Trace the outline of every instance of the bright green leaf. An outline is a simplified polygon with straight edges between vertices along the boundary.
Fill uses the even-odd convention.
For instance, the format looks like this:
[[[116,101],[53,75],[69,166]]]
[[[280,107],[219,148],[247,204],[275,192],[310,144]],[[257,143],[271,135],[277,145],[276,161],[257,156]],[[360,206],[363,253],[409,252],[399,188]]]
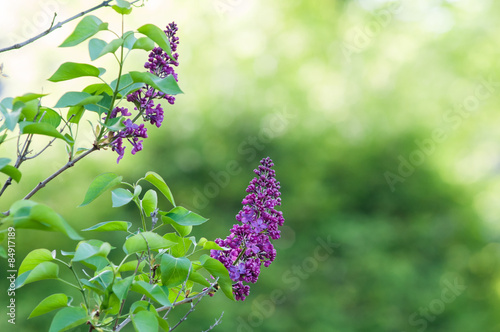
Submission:
[[[138,32],[143,34],[145,35],[155,42],[161,48],[162,48],[173,60],[170,46],[170,42],[166,35],[164,31],[158,27],[152,24],[146,24],[138,28]]]
[[[205,269],[213,276],[218,279],[218,283],[220,286],[223,292],[229,299],[234,300],[234,297],[232,291],[232,281],[229,276],[229,272],[221,262],[217,260],[206,255],[202,255],[200,258],[200,262]]]
[[[57,82],[64,81],[80,77],[88,77],[86,76],[95,77],[99,77],[99,69],[91,65],[83,63],[67,62],[61,65],[56,71],[48,80],[52,82]]]
[[[134,43],[133,44],[132,49],[141,49],[147,51],[151,51],[154,47],[155,45],[153,41],[148,37],[143,37],[136,39]]]
[[[124,205],[128,203],[133,199],[133,195],[129,190],[122,188],[119,188],[112,190],[111,195],[112,193],[112,207],[119,207]]]
[[[52,255],[50,251],[46,249],[36,249],[27,254],[20,266],[18,271],[19,275],[27,271],[33,270],[35,267],[41,263],[48,261],[52,261],[53,259]]]
[[[164,216],[171,219],[175,222],[180,225],[187,226],[194,226],[202,224],[209,220],[195,213],[184,208],[185,207],[178,206],[167,212]]]
[[[89,240],[87,241],[83,241],[78,244],[75,254],[72,261],[81,261],[97,255],[97,256],[106,257],[109,253],[111,249],[111,244],[97,240]]]
[[[53,294],[47,297],[39,303],[31,313],[28,319],[44,314],[59,308],[68,306],[68,298],[65,294],[61,293],[56,293],[58,294]]]
[[[93,96],[88,93],[84,92],[77,92],[71,91],[65,93],[59,100],[54,107],[57,108],[62,108],[72,106],[77,106],[95,104],[99,102],[104,96]]]
[[[18,276],[19,284],[17,279],[16,281],[16,288],[20,288],[20,287],[32,282],[49,279],[58,279],[59,266],[57,264],[50,262],[46,261],[39,264],[32,270],[26,272]],[[22,278],[20,277],[26,275],[26,278]]]
[[[175,203],[173,196],[168,186],[161,176],[158,174],[154,172],[147,172],[145,177],[144,179],[152,184],[161,191],[163,195],[167,198],[174,207],[176,206]]]
[[[105,30],[108,28],[108,24],[103,22],[97,17],[92,15],[88,15],[83,18],[78,24],[73,32],[59,47],[69,47],[77,45],[82,42],[91,37],[101,30]]]
[[[159,325],[155,314],[149,311],[141,311],[136,314],[132,316],[132,320],[134,327],[137,332],[147,332],[158,331]]]
[[[130,228],[132,224],[131,222],[121,221],[109,221],[105,222],[102,222],[97,224],[93,226],[82,230],[83,231],[96,231],[100,232],[113,231],[126,231]]]
[[[156,191],[149,189],[145,194],[141,202],[142,203],[142,207],[147,216],[150,216],[156,209],[158,200]]]
[[[127,239],[124,244],[123,249],[126,254],[131,254],[137,252],[148,251],[148,247],[150,250],[159,249],[166,249],[176,244],[167,240],[156,233],[152,232],[144,232],[135,235]]]
[[[183,93],[174,77],[171,74],[164,78],[161,78],[149,72],[145,72],[131,71],[129,74],[133,81],[137,83],[139,82],[148,84],[150,86],[166,94],[175,95]]]
[[[172,256],[168,254],[163,254],[161,260],[161,276],[162,284],[169,288],[177,286],[181,284],[188,279],[188,275],[191,269],[191,261],[184,257],[177,258]]]
[[[61,332],[85,323],[86,321],[90,319],[87,315],[86,310],[81,307],[68,307],[64,308],[57,312],[53,319],[50,327],[49,332]]]
[[[12,178],[12,179],[18,183],[21,180],[22,174],[19,170],[13,166],[10,165],[6,165],[0,169],[0,173],[1,172],[5,174]]]
[[[17,97],[13,99],[12,103],[15,104],[20,101],[21,102],[25,103],[30,101],[33,100],[38,99],[42,97],[48,95],[46,94],[40,94],[32,93],[28,93],[21,96]]]
[[[14,228],[35,229],[47,231],[54,231],[63,233],[74,240],[80,240],[82,239],[74,229],[58,214],[49,207],[38,203],[27,200],[22,200],[14,203],[11,207],[11,215],[13,216]]]
[[[113,292],[115,293],[119,300],[123,300],[127,295],[128,291],[134,280],[134,275],[131,276],[117,281],[116,280],[112,287]]]
[[[140,294],[146,295],[151,299],[157,302],[163,306],[171,305],[171,304],[168,298],[168,288],[157,285],[157,284],[153,285],[148,283],[144,281],[138,280],[133,283],[131,290]]]
[[[203,249],[208,250],[214,249],[215,250],[224,250],[223,248],[218,245],[218,244],[213,241],[206,241],[203,245]]]
[[[59,132],[55,127],[48,123],[42,122],[38,123],[28,122],[22,122],[19,124],[21,129],[21,134],[36,134],[48,136],[58,138],[63,140],[68,141],[66,137]]]
[[[93,61],[102,56],[108,53],[114,53],[123,43],[123,39],[120,38],[112,40],[110,43],[104,41],[96,38],[89,40],[89,52],[91,60]]]
[[[204,277],[199,273],[195,271],[191,271],[190,275],[189,276],[189,280],[193,281],[206,287],[210,287],[210,283],[207,281],[205,277]]]
[[[122,177],[117,175],[113,173],[105,173],[96,177],[90,185],[85,196],[84,200],[79,207],[87,205],[102,194],[107,190],[112,187],[118,184],[122,181]]]

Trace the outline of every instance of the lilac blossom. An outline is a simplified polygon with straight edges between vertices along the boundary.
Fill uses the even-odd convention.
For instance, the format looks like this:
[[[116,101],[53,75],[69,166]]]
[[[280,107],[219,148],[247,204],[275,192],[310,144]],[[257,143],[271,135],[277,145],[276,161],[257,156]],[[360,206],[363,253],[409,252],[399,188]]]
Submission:
[[[145,122],[149,122],[159,128],[164,120],[164,113],[163,108],[159,102],[155,104],[155,100],[165,99],[172,105],[175,101],[175,97],[161,92],[148,85],[146,85],[140,89],[127,95],[127,101],[135,104],[134,108],[139,114],[132,119],[126,117],[132,116],[128,109],[121,107],[115,107],[109,115],[109,118],[115,118],[120,115],[124,118],[122,121],[126,128],[117,132],[110,132],[107,138],[111,140],[110,145],[113,151],[118,153],[117,164],[123,158],[125,150],[123,143],[125,138],[132,146],[131,154],[134,154],[143,149],[141,138],[148,138],[144,124],[139,125],[132,123],[140,116]],[[153,74],[161,78],[172,75],[177,82],[178,76],[174,69],[178,64],[179,55],[176,53],[179,39],[176,35],[178,28],[175,22],[169,23],[164,31],[169,40],[172,53],[172,58],[162,49],[158,46],[150,52],[147,63],[143,66]]]
[[[274,165],[271,159],[268,157],[261,160],[261,165],[254,171],[257,176],[250,183],[246,191],[248,195],[242,200],[243,208],[235,217],[240,223],[234,225],[226,239],[216,239],[215,242],[225,250],[211,250],[211,257],[217,259],[228,269],[230,277],[234,282],[233,291],[237,300],[244,300],[249,294],[250,287],[242,282],[255,283],[258,278],[262,264],[267,268],[276,257],[276,251],[270,241],[280,238],[278,227],[284,224],[283,212],[275,210],[275,206],[281,205],[280,183],[275,178],[275,172],[272,168]]]

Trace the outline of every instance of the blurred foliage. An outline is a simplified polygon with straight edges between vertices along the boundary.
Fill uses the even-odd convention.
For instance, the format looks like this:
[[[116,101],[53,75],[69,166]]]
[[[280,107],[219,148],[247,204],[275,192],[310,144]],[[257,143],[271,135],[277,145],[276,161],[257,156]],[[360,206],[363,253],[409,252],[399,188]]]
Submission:
[[[397,2],[402,6],[392,12],[384,1],[236,1],[214,0],[201,5],[187,2],[169,5],[168,18],[152,16],[156,23],[176,20],[180,28],[180,85],[186,94],[178,97],[175,107],[168,106],[163,132],[152,132],[141,154],[127,157],[116,167],[114,154],[101,152],[70,171],[34,198],[60,208],[60,213],[78,229],[109,219],[139,221],[130,209],[108,209],[110,197],[100,199],[88,207],[76,209],[91,179],[106,169],[134,179],[153,169],[166,179],[180,204],[212,219],[201,227],[197,236],[225,237],[241,205],[244,190],[260,158],[268,155],[274,160],[283,191],[283,207],[286,223],[275,263],[262,271],[259,282],[251,287],[251,295],[244,303],[232,303],[219,294],[201,303],[182,328],[187,331],[205,330],[224,311],[219,331],[456,331],[500,331],[500,243],[500,190],[498,174],[500,137],[497,127],[499,113],[497,36],[495,32],[500,6],[497,2],[465,0],[457,1]],[[419,148],[418,142],[430,139],[437,128],[447,137],[424,156],[424,161],[392,191],[384,176],[385,171],[397,174],[401,156],[407,160]],[[47,321],[42,317],[25,322],[32,304],[42,299],[46,290],[29,285],[17,293],[18,322],[25,331],[35,331]],[[70,248],[71,241],[35,232],[18,232],[18,259],[36,246],[52,246],[54,239]],[[473,95],[483,80],[490,81],[491,93],[472,109],[457,108]],[[51,174],[31,166],[31,175],[22,186],[11,188],[12,200],[23,193],[42,176]],[[333,253],[320,263],[314,256],[321,238],[338,244]],[[450,283],[466,286],[450,300]],[[283,294],[276,305],[269,305],[273,293],[279,294]],[[362,43],[359,36],[370,29],[375,32]],[[181,318],[184,309],[173,310]],[[226,170],[236,165],[233,176]],[[54,160],[64,160],[64,156],[53,155]],[[49,282],[46,287],[62,287]],[[134,57],[138,64],[146,60]]]

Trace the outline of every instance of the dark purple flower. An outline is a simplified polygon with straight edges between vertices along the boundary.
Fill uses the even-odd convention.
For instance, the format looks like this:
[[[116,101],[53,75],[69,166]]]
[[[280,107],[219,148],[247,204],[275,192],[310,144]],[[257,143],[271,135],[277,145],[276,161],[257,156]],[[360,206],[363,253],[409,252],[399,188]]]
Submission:
[[[242,282],[252,283],[256,282],[260,273],[261,264],[267,268],[276,257],[276,251],[270,240],[280,238],[278,227],[283,225],[284,219],[281,211],[275,210],[275,206],[281,205],[280,192],[280,184],[275,178],[275,172],[272,168],[274,165],[271,159],[268,157],[261,160],[261,165],[254,171],[257,177],[252,180],[246,190],[248,195],[242,200],[243,208],[236,216],[236,220],[242,224],[235,224],[225,240],[219,239],[214,241],[225,250],[211,250],[211,257],[218,259],[228,270],[231,278],[234,282],[233,291],[237,300],[244,300],[249,293],[249,286]]]
[[[159,128],[164,120],[164,112],[160,103],[154,103],[158,99],[164,99],[173,105],[175,101],[175,97],[156,90],[152,87],[145,85],[144,87],[127,95],[127,101],[135,105],[134,109],[136,110],[145,122],[149,122]],[[169,40],[172,53],[172,58],[162,49],[159,47],[154,48],[150,53],[147,61],[144,66],[153,74],[161,78],[164,78],[171,74],[177,82],[178,77],[174,69],[178,64],[179,55],[176,53],[179,39],[176,35],[179,27],[173,22],[169,24],[164,32]],[[130,118],[128,118],[122,121],[126,128],[117,132],[112,132],[107,136],[111,141],[110,145],[113,151],[117,152],[119,156],[117,162],[123,158],[124,154],[123,140],[125,137],[132,146],[131,154],[134,154],[143,149],[141,138],[147,138],[146,129],[143,124],[139,125],[134,124]],[[126,108],[120,107],[115,107],[109,115],[109,118],[115,118],[121,113],[121,117],[127,117],[132,115]]]

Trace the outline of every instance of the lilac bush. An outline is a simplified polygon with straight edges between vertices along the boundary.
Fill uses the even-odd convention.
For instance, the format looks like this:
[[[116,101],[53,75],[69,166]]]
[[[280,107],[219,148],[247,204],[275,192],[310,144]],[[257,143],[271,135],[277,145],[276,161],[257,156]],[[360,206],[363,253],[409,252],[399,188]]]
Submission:
[[[261,165],[254,171],[257,176],[250,183],[246,190],[248,195],[242,200],[243,208],[235,217],[240,223],[234,225],[226,239],[216,239],[215,242],[226,250],[211,250],[211,256],[221,262],[228,269],[230,277],[234,282],[233,291],[237,300],[243,301],[249,295],[250,287],[242,283],[256,283],[263,263],[266,268],[273,262],[276,256],[276,251],[270,240],[280,239],[278,227],[284,224],[283,212],[275,210],[275,206],[281,205],[280,183],[275,178],[275,172],[272,168],[274,164],[269,156],[260,161]]]

